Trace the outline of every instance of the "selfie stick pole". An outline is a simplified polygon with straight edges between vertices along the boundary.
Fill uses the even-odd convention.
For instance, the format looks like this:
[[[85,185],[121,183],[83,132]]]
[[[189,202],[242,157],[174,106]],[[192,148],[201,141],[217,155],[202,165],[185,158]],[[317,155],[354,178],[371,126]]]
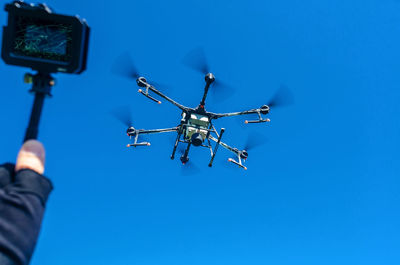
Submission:
[[[45,97],[47,96],[51,96],[51,89],[55,84],[55,82],[51,75],[38,72],[36,75],[29,74],[25,74],[24,78],[24,82],[32,84],[32,88],[29,92],[35,93],[35,97],[31,113],[29,124],[25,135],[24,142],[31,139],[37,139],[38,134],[38,130],[40,119]]]

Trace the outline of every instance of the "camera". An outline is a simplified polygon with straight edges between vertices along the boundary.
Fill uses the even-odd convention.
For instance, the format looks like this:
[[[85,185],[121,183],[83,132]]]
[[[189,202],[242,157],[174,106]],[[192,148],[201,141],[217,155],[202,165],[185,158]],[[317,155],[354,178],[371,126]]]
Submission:
[[[28,67],[41,73],[54,73],[58,72],[78,74],[82,73],[86,68],[88,48],[88,44],[90,29],[86,21],[76,16],[70,16],[55,14],[49,7],[44,4],[28,4],[22,1],[15,1],[10,4],[6,4],[5,11],[8,12],[8,25],[3,28],[2,57],[6,64]]]
[[[5,11],[8,12],[8,25],[3,28],[3,34],[1,55],[6,64],[27,67],[28,67],[38,72],[34,75],[29,73],[25,75],[24,81],[33,85],[30,91],[34,93],[35,97],[32,109],[29,123],[24,140],[37,139],[40,119],[45,97],[51,95],[51,88],[55,85],[55,81],[50,74],[59,72],[75,74],[81,74],[86,68],[90,28],[85,20],[81,19],[77,16],[68,16],[54,13],[53,10],[44,4],[28,4],[20,0],[5,5]]]

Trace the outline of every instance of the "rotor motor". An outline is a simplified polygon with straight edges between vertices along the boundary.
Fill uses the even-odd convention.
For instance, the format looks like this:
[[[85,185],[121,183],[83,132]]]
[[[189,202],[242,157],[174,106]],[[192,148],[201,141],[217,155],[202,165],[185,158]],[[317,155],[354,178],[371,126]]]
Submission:
[[[128,136],[132,136],[136,134],[136,129],[135,128],[131,126],[131,128],[130,126],[127,130],[127,134]]]
[[[268,105],[264,105],[260,107],[260,112],[265,115],[266,114],[268,114],[270,109]]]
[[[147,81],[144,77],[138,77],[136,81],[138,86],[141,87],[146,87]]]
[[[248,157],[248,152],[246,150],[242,150],[240,154],[240,157],[243,159],[247,159]]]
[[[205,75],[205,80],[208,84],[209,81],[209,83],[213,83],[215,80],[215,76],[211,73],[209,73]]]

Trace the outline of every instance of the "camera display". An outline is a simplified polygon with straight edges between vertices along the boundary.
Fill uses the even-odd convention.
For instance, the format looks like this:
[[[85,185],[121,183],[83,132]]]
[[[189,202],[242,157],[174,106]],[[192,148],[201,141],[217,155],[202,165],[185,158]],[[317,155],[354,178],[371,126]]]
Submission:
[[[67,24],[57,23],[50,21],[35,21],[30,18],[22,17],[18,17],[16,20],[16,32],[13,47],[13,53],[18,56],[23,56],[56,61],[67,62],[71,60],[72,30],[72,26]]]
[[[7,64],[29,67],[40,72],[55,73],[53,72],[79,73],[85,70],[86,66],[89,32],[89,28],[86,22],[76,16],[68,16],[55,14],[46,5],[42,4],[36,6],[25,3],[21,1],[15,1],[11,4],[7,4],[5,9],[8,11],[8,26],[4,27],[3,34],[2,57]]]

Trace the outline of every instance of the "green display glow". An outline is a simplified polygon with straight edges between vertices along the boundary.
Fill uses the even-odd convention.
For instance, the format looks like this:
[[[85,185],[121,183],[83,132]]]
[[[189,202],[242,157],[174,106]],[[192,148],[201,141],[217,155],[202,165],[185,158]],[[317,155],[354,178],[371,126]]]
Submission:
[[[16,55],[19,55],[57,61],[68,62],[71,58],[70,52],[72,40],[72,26],[59,23],[49,22],[41,20],[34,20],[30,18],[19,17],[17,20],[16,31],[16,35],[13,50]]]

